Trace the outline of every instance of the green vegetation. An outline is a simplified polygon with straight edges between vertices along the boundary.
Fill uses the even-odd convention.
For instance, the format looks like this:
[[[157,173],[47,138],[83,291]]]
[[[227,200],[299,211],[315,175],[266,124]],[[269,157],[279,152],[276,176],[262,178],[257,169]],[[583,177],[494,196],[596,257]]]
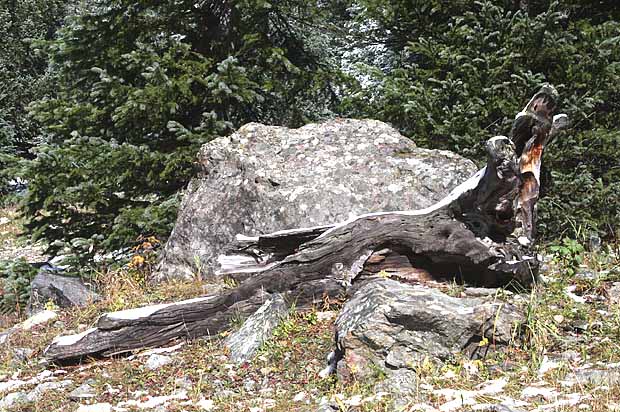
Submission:
[[[560,108],[569,114],[573,128],[559,137],[546,154],[539,224],[541,234],[550,241],[566,237],[582,241],[592,233],[613,241],[620,216],[620,169],[618,165],[620,80],[620,14],[611,2],[511,1],[414,1],[338,0],[323,2],[246,0],[168,1],[103,0],[86,3],[66,1],[5,1],[0,4],[1,34],[9,40],[0,47],[0,80],[4,86],[0,101],[0,190],[6,190],[8,178],[20,177],[29,183],[23,206],[30,237],[46,241],[51,253],[72,256],[73,267],[91,271],[94,256],[135,247],[140,236],[165,240],[175,219],[180,192],[194,174],[196,150],[207,140],[230,133],[248,121],[295,126],[333,116],[370,117],[391,123],[421,146],[452,150],[482,162],[482,142],[494,135],[508,133],[512,116],[543,81],[556,85],[562,97]]]
[[[576,235],[575,227],[613,237],[620,215],[620,170],[617,158],[620,136],[616,128],[620,118],[619,102],[620,20],[609,14],[615,9],[606,2],[591,2],[588,8],[573,2],[421,1],[397,1],[385,6],[383,1],[363,0],[357,19],[362,27],[367,20],[375,21],[378,26],[371,34],[391,59],[388,70],[367,63],[359,69],[366,75],[365,82],[348,91],[344,106],[351,116],[369,116],[392,123],[420,145],[451,150],[481,161],[483,141],[495,135],[508,133],[513,115],[526,103],[525,99],[543,82],[554,84],[561,94],[560,110],[568,113],[573,128],[554,142],[546,156],[543,186],[546,197],[540,204],[539,230],[549,239]],[[529,4],[529,12],[522,9],[522,3]]]
[[[34,238],[48,240],[52,253],[65,253],[79,257],[76,267],[91,259],[96,253],[131,246],[139,235],[165,237],[170,232],[178,204],[178,193],[194,174],[195,156],[200,145],[216,136],[228,133],[248,121],[300,125],[319,116],[317,105],[308,113],[304,102],[319,101],[327,111],[332,97],[327,93],[335,76],[306,43],[305,38],[313,33],[321,13],[302,1],[287,1],[276,6],[261,0],[206,2],[198,3],[191,1],[172,2],[119,0],[97,3],[69,18],[54,40],[38,43],[40,49],[49,55],[56,72],[57,95],[31,104],[31,115],[40,125],[45,138],[36,148],[37,158],[27,163],[24,176],[29,186],[23,209],[30,220],[27,226]]]

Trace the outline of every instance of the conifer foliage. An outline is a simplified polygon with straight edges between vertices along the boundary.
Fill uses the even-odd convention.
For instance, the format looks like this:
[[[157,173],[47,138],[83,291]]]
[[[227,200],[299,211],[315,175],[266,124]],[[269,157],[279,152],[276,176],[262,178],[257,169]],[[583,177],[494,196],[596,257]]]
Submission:
[[[545,187],[552,185],[540,205],[542,231],[548,238],[592,231],[612,236],[620,217],[620,172],[617,153],[620,136],[616,126],[620,123],[620,65],[620,14],[617,7],[606,1],[585,2],[515,1],[397,1],[388,3],[372,0],[361,0],[357,18],[360,26],[373,26],[372,34],[394,57],[389,67],[364,66],[360,70],[366,75],[365,82],[347,92],[345,108],[351,116],[372,116],[392,123],[418,143],[428,147],[452,150],[479,161],[483,159],[482,144],[490,136],[509,133],[511,120],[508,116],[524,104],[523,100],[544,82],[554,83],[563,99],[559,106],[571,117],[572,129],[555,141],[545,156],[553,178],[547,173]]]
[[[75,252],[86,259],[103,250],[114,250],[131,244],[140,235],[167,236],[175,217],[179,192],[194,174],[195,156],[200,145],[215,136],[227,133],[246,122],[257,121],[287,124],[306,121],[313,113],[299,113],[294,103],[323,90],[327,78],[318,58],[306,49],[301,31],[318,15],[301,0],[273,3],[262,0],[142,1],[112,0],[96,2],[90,9],[70,19],[56,40],[42,45],[58,69],[59,92],[56,97],[39,100],[32,108],[33,115],[48,136],[46,142],[37,148],[37,157],[30,165],[26,175],[29,186],[25,210],[30,219],[29,227],[36,237],[52,240],[52,251]]]

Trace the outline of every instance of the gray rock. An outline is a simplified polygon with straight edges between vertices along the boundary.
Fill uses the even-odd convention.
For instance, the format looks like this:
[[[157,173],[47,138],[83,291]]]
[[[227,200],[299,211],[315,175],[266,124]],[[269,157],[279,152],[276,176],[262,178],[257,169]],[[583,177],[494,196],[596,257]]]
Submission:
[[[156,354],[151,354],[145,364],[145,367],[150,370],[155,370],[167,365],[173,362],[172,358],[168,356]]]
[[[99,295],[94,292],[92,287],[84,283],[80,278],[64,276],[55,273],[48,267],[43,267],[35,277],[31,284],[31,289],[29,302],[27,308],[28,313],[32,314],[43,310],[48,301],[54,302],[57,306],[62,308],[74,306],[84,306],[100,299]]]
[[[18,407],[28,403],[29,402],[27,396],[26,392],[16,392],[7,394],[4,398],[0,399],[0,411],[10,410]]]
[[[78,401],[85,399],[89,399],[93,398],[97,396],[97,392],[92,385],[94,382],[93,380],[89,380],[73,390],[73,391],[69,393],[69,397],[71,400]]]
[[[32,403],[38,401],[43,394],[48,391],[53,390],[60,390],[72,385],[74,381],[68,380],[63,380],[61,381],[57,381],[47,382],[41,383],[35,387],[32,391],[27,394],[27,401]]]
[[[15,361],[22,363],[26,361],[34,354],[34,350],[27,348],[15,348],[11,351],[13,352],[13,357]]]
[[[244,126],[231,136],[215,139],[202,147],[199,158],[202,169],[201,176],[190,183],[179,211],[175,227],[164,249],[153,280],[211,274],[218,255],[238,234],[254,235],[285,229],[323,225],[341,222],[354,215],[370,212],[419,209],[429,206],[447,195],[453,188],[476,172],[474,163],[450,152],[417,148],[412,140],[402,136],[391,126],[378,121],[337,119],[320,124],[311,124],[298,129],[250,124]]]
[[[280,322],[288,313],[288,305],[280,294],[273,294],[265,302],[254,314],[247,319],[239,330],[229,336],[224,343],[230,352],[230,358],[233,362],[242,363],[251,360],[256,352],[265,341],[271,337],[274,329],[278,326]]]
[[[523,316],[514,306],[489,299],[451,297],[438,290],[418,285],[407,285],[388,279],[380,279],[362,286],[345,305],[336,322],[336,335],[337,371],[340,378],[346,380],[371,378],[381,371],[389,377],[398,369],[412,370],[427,357],[436,362],[442,362],[463,351],[473,357],[481,356],[493,346],[499,347],[510,342],[514,325],[523,320]],[[495,345],[478,346],[483,337]]]
[[[565,379],[569,381],[576,381],[582,384],[589,384],[595,386],[615,386],[620,385],[620,368],[598,369],[583,369],[567,375]]]
[[[413,400],[420,401],[424,394],[419,391],[417,375],[415,371],[407,369],[397,369],[390,373],[389,372],[389,377],[375,386],[375,392],[386,392],[390,394],[392,399],[392,407],[397,410],[406,410],[406,406],[410,404]]]
[[[175,386],[179,389],[188,391],[192,390],[193,386],[193,383],[189,377],[184,377],[180,378],[176,378],[175,381]]]

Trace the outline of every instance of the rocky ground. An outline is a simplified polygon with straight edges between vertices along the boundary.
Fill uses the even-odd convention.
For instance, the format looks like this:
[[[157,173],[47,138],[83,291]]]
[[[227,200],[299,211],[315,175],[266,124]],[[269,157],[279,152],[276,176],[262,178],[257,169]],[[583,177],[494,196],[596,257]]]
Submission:
[[[41,262],[46,260],[46,258],[42,245],[18,238],[21,231],[21,220],[15,207],[8,208],[0,209],[0,260],[13,260],[23,258],[30,262]]]
[[[49,365],[42,358],[42,352],[56,335],[84,331],[104,312],[193,297],[213,288],[196,280],[170,282],[154,287],[146,283],[144,273],[131,267],[119,272],[97,274],[94,281],[100,285],[103,300],[79,309],[61,310],[50,306],[38,325],[24,324],[0,346],[0,411],[251,411],[533,411],[620,411],[620,260],[617,248],[606,247],[601,251],[582,254],[583,264],[567,249],[559,249],[550,254],[541,284],[531,290],[498,291],[499,298],[523,308],[525,316],[521,329],[524,338],[515,340],[504,351],[494,352],[486,358],[473,360],[463,355],[454,357],[441,365],[426,358],[410,366],[414,379],[387,387],[385,373],[379,369],[369,378],[344,382],[323,374],[326,365],[325,356],[334,349],[334,322],[340,308],[339,301],[301,312],[291,312],[250,361],[236,363],[223,342],[232,331],[206,339],[173,342],[169,347],[144,351],[113,359],[85,360],[79,365]],[[5,246],[16,244],[5,232],[0,253],[4,258],[14,256]],[[466,291],[461,285],[443,285],[444,292],[459,297]],[[0,332],[16,320],[8,319]],[[243,324],[240,318],[234,325],[233,331]],[[480,347],[493,343],[480,341]]]

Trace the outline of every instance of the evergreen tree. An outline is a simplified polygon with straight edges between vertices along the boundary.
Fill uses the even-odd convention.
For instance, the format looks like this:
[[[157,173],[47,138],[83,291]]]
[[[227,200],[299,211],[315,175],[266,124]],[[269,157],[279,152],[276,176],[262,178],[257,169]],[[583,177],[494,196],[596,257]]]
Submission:
[[[57,40],[44,44],[44,50],[51,55],[59,77],[59,91],[56,97],[39,100],[32,108],[34,117],[49,137],[37,150],[37,158],[30,163],[26,176],[29,186],[25,209],[33,235],[51,241],[51,250],[76,253],[83,258],[91,258],[95,253],[129,246],[140,235],[167,236],[175,219],[179,191],[194,174],[195,156],[200,145],[249,121],[298,125],[311,119],[322,108],[298,102],[325,101],[328,108],[331,97],[329,71],[307,44],[307,34],[323,11],[303,1],[291,0],[276,4],[261,0],[147,1],[103,0],[95,3],[91,10],[75,17],[61,30]]]
[[[53,74],[48,68],[46,57],[36,54],[32,44],[38,40],[51,40],[62,22],[67,10],[68,0],[0,0],[0,74],[0,195],[6,193],[8,181],[17,175],[16,167],[19,159],[31,157],[30,148],[37,144],[38,126],[27,114],[27,107],[30,102],[53,93],[52,80]]]
[[[620,176],[617,161],[619,134],[616,130],[620,114],[617,105],[620,98],[618,63],[620,59],[620,24],[609,17],[619,12],[607,2],[593,2],[588,10],[579,9],[576,2],[559,3],[546,1],[464,1],[451,2],[429,1],[395,1],[387,4],[373,0],[361,0],[358,25],[372,28],[377,37],[395,57],[389,67],[364,66],[365,81],[348,93],[344,109],[352,116],[372,116],[392,123],[422,146],[452,150],[481,161],[483,141],[494,135],[508,133],[513,115],[525,104],[525,100],[543,81],[555,84],[563,98],[560,108],[569,114],[574,128],[554,143],[545,158],[554,182],[541,205],[541,226],[546,236],[557,236],[565,232],[576,234],[578,228],[596,230],[611,235],[620,217]]]

